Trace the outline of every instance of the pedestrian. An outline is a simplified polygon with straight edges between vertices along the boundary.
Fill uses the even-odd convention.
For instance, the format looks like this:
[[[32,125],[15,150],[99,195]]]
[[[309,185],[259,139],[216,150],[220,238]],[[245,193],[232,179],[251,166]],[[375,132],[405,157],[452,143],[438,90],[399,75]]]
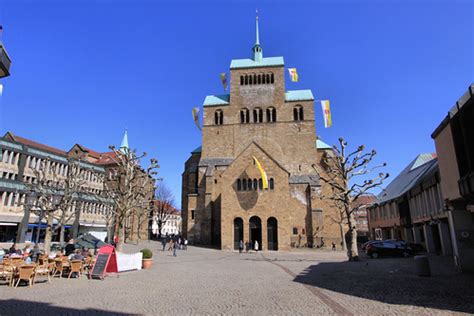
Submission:
[[[180,237],[178,239],[178,246],[181,251],[182,248],[182,241]]]
[[[169,240],[169,244],[168,251],[171,251],[173,248],[174,241],[171,237]]]
[[[17,252],[16,245],[14,242],[13,244],[9,249],[8,253],[11,254],[15,253]]]
[[[184,239],[184,250],[187,250],[188,240],[186,239]]]
[[[242,253],[244,246],[244,244],[242,240],[240,240],[239,245],[239,253]]]
[[[321,247],[322,249],[325,245],[325,242],[323,237],[321,237],[320,249]]]
[[[74,239],[70,239],[68,243],[65,248],[65,255],[68,256],[74,252],[75,250]]]
[[[163,238],[163,236],[161,241],[162,245],[162,250],[164,253],[166,246],[166,242],[167,244],[166,238]]]
[[[257,253],[259,249],[259,244],[257,240],[256,240],[254,244],[254,249]]]
[[[332,243],[332,251],[336,251],[336,245],[334,241]]]
[[[173,239],[172,246],[173,244],[173,255],[174,257],[178,256],[176,255],[176,251],[178,247],[177,241],[176,243]]]

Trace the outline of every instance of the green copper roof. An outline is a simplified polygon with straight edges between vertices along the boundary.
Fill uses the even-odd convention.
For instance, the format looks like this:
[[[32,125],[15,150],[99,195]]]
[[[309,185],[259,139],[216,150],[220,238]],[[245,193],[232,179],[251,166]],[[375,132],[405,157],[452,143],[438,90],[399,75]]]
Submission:
[[[317,149],[332,149],[332,147],[323,141],[318,138],[316,142],[316,145]]]
[[[262,58],[262,60],[260,61],[256,61],[252,59],[248,58],[249,59],[235,59],[231,61],[230,69],[247,68],[269,67],[276,66],[284,66],[284,61],[283,57],[268,57],[266,58]]]
[[[229,94],[225,94],[227,95],[212,95],[206,96],[203,106],[214,106],[229,105]]]
[[[314,100],[313,94],[312,94],[311,90],[294,90],[292,91],[287,91],[285,94],[285,101],[301,101]]]
[[[200,146],[196,148],[190,153],[195,154],[193,153],[198,153],[202,152],[202,146]]]

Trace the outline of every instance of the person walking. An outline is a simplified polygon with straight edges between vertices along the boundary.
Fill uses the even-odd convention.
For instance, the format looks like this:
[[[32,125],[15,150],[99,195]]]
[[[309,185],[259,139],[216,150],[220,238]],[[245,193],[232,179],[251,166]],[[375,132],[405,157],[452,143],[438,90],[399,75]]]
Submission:
[[[259,249],[259,244],[257,240],[256,240],[254,244],[254,249],[257,253]]]
[[[242,240],[240,240],[239,245],[239,253],[242,253],[244,246],[244,244]]]
[[[336,251],[336,245],[334,241],[332,243],[332,251]]]
[[[177,256],[176,251],[179,246],[177,242],[173,240],[172,242],[173,250],[173,256],[175,257]]]
[[[167,238],[162,237],[161,244],[162,242],[162,250],[164,253],[166,246],[167,242],[166,239]]]

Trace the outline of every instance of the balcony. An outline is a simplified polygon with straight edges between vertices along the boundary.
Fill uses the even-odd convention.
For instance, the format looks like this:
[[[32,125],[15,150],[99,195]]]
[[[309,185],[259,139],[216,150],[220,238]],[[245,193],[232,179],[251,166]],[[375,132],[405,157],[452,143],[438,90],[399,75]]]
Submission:
[[[6,51],[2,43],[0,43],[0,78],[2,78],[6,77],[10,75],[10,71],[11,60]]]

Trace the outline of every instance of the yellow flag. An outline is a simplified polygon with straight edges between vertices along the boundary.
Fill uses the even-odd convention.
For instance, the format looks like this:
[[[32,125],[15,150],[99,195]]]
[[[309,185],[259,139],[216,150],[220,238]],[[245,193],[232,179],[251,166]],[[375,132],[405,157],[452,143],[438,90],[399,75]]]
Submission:
[[[321,104],[324,120],[325,129],[326,128],[328,128],[332,126],[332,118],[330,108],[330,104],[329,100],[321,100]]]
[[[267,175],[265,171],[258,160],[257,159],[257,158],[253,156],[255,163],[261,174],[263,186],[263,189],[268,189],[268,180]]]
[[[288,68],[289,73],[291,81],[294,82],[298,82],[298,74],[296,68]]]
[[[199,115],[200,109],[196,107],[192,109],[193,119],[198,129],[201,130],[200,124],[199,121]]]

